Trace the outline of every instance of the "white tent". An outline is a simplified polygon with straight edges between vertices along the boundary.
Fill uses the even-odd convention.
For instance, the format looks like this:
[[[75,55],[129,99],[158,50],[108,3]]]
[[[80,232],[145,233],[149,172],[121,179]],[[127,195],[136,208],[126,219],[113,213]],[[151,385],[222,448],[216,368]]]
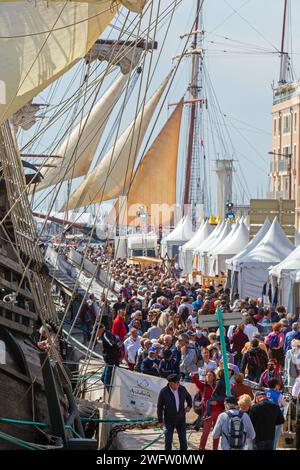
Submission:
[[[196,248],[207,239],[214,230],[214,227],[208,223],[208,220],[207,220],[201,224],[198,230],[195,234],[192,239],[179,248],[179,265],[183,270],[183,274],[189,274],[192,272],[193,264],[193,253],[195,248]]]
[[[271,223],[267,217],[263,225],[254,237],[253,237],[242,251],[238,252],[238,254],[232,258],[226,260],[225,264],[227,269],[228,270],[232,271],[236,262],[238,265],[238,261],[244,257],[258,245],[262,240],[271,227]]]
[[[267,217],[263,225],[254,237],[246,246],[246,247],[232,258],[225,260],[225,265],[227,272],[227,287],[231,288],[233,294],[237,292],[238,286],[238,266],[239,260],[243,259],[246,255],[252,251],[262,240],[271,227],[271,223]]]
[[[218,275],[225,271],[225,262],[228,257],[235,254],[240,252],[248,244],[249,240],[249,231],[244,221],[241,224],[237,225],[237,228],[232,230],[228,237],[223,241],[219,248],[216,248],[212,254],[209,262],[210,266],[210,275]]]
[[[280,263],[274,266],[269,269],[269,273],[271,277],[273,287],[278,286],[279,290],[279,302],[284,305],[290,309],[292,308],[293,300],[293,292],[294,274],[297,275],[297,273],[300,269],[300,246],[297,246],[289,255],[289,256]]]
[[[210,253],[215,247],[219,246],[228,235],[231,231],[233,227],[232,227],[230,223],[225,222],[223,229],[217,237],[211,240],[211,244],[210,242],[207,247],[205,247],[203,251],[199,251],[199,267],[203,274],[206,275],[208,274],[208,253]]]
[[[241,296],[259,297],[262,292],[262,288],[268,277],[268,270],[271,266],[280,262],[288,256],[293,250],[293,246],[284,233],[275,217],[271,226],[268,232],[257,246],[243,257],[234,263],[234,269],[239,272],[238,281],[238,290]]]
[[[295,231],[295,244],[294,242],[295,246],[296,246],[300,245],[300,234],[296,229]]]
[[[208,273],[210,273],[212,264],[212,258],[213,256],[218,250],[220,248],[229,241],[239,227],[239,220],[237,220],[233,225],[229,225],[231,229],[228,234],[224,238],[219,240],[215,239],[215,241],[211,243],[210,244],[210,248],[208,252],[207,251],[208,267]]]
[[[167,253],[169,257],[173,258],[177,255],[179,251],[179,247],[183,245],[193,237],[195,233],[193,230],[192,222],[190,217],[191,216],[187,215],[182,218],[173,231],[164,238],[161,243],[161,252],[164,257]]]
[[[213,240],[217,237],[219,236],[225,225],[225,221],[221,221],[216,227],[206,240],[197,246],[194,251],[194,255],[199,254],[207,248],[211,242]]]

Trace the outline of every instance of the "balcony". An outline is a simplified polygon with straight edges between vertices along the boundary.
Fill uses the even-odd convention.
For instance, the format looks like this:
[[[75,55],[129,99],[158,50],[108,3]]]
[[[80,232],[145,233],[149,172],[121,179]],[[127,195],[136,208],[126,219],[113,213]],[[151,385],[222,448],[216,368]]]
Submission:
[[[270,165],[271,173],[280,172],[288,172],[289,170],[289,163],[288,159],[284,159],[286,160],[272,161]]]

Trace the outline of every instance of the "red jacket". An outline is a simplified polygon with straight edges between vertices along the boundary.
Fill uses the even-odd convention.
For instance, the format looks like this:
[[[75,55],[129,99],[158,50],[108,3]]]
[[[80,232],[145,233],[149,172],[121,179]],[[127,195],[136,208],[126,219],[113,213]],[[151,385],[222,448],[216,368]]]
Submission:
[[[192,379],[195,384],[200,391],[202,395],[202,397],[204,408],[206,408],[206,403],[211,397],[213,393],[214,389],[212,386],[199,380],[199,378],[193,375]],[[216,410],[220,411],[221,413],[224,409],[223,402],[215,402],[218,403],[215,405],[211,405],[211,411]],[[203,394],[205,388],[205,393],[203,397]]]
[[[121,315],[117,315],[113,323],[112,328],[112,333],[120,338],[121,341],[123,341],[127,333],[127,331],[124,320],[119,316]]]

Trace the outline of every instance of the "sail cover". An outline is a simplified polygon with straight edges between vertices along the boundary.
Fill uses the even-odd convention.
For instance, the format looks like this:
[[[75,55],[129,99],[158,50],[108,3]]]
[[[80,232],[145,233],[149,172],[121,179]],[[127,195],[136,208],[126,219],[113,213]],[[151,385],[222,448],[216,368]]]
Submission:
[[[169,75],[146,105],[142,108],[137,116],[128,127],[113,146],[103,158],[99,164],[72,194],[62,210],[73,209],[112,199],[127,194],[132,175],[137,154],[139,150],[153,115],[161,97],[169,81],[171,75]]]
[[[62,163],[58,165],[55,157],[49,159],[47,163],[55,166],[46,168],[41,171],[45,179],[39,184],[38,183],[36,190],[40,190],[63,181],[86,175],[88,171],[106,126],[107,121],[124,85],[127,80],[127,76],[122,75],[95,105],[85,117],[66,138],[56,153],[59,156],[63,157]]]
[[[140,225],[140,220],[136,214],[140,206],[144,207],[148,214],[148,224],[156,226],[169,224],[172,220],[174,216],[174,208],[176,204],[176,190],[177,168],[178,151],[182,112],[183,104],[183,99],[176,107],[172,114],[144,157],[139,165],[128,193],[127,205],[128,215],[128,224],[136,225]]]
[[[97,2],[28,2],[0,2],[0,63],[6,65],[1,67],[0,78],[0,123],[9,117],[22,107],[34,97],[73,66],[80,58],[84,57],[89,50],[117,13],[119,6],[123,4],[134,11],[140,11],[144,3],[140,0],[125,0],[120,3],[109,0],[97,0]]]

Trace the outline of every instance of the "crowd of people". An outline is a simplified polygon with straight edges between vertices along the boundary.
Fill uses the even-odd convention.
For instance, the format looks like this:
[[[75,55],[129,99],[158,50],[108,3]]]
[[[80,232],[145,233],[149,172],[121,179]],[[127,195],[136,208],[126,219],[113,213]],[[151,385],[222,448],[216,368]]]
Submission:
[[[294,397],[298,397],[300,389],[300,327],[298,317],[288,312],[283,306],[271,307],[262,305],[260,299],[240,299],[237,293],[232,299],[230,291],[217,283],[206,288],[197,283],[193,285],[184,279],[178,279],[163,271],[160,266],[142,269],[140,265],[128,263],[126,259],[110,261],[110,271],[114,279],[121,287],[116,301],[109,301],[104,293],[98,302],[92,295],[84,304],[79,315],[83,326],[88,326],[88,335],[92,335],[92,325],[97,324],[97,339],[101,342],[106,366],[102,379],[106,387],[110,386],[112,368],[125,363],[130,370],[167,379],[177,377],[183,382],[194,382],[198,389],[199,418],[195,424],[195,429],[202,429],[199,448],[206,449],[209,434],[213,428],[213,449],[217,450],[224,428],[228,429],[228,420],[243,421],[246,438],[242,448],[276,449],[284,420],[285,399],[284,392],[290,391]],[[223,312],[240,312],[240,323],[226,328],[226,348],[231,390],[231,396],[227,397],[219,330],[215,328],[202,328],[201,316],[215,313],[219,306]],[[101,253],[91,249],[89,258],[99,264],[103,256],[102,269],[106,268],[109,262]],[[171,436],[176,426],[171,425],[165,447],[170,448]],[[222,436],[221,449],[227,449],[231,446]],[[181,448],[185,449],[186,443],[182,437]],[[183,436],[182,429],[177,429],[179,435]]]

